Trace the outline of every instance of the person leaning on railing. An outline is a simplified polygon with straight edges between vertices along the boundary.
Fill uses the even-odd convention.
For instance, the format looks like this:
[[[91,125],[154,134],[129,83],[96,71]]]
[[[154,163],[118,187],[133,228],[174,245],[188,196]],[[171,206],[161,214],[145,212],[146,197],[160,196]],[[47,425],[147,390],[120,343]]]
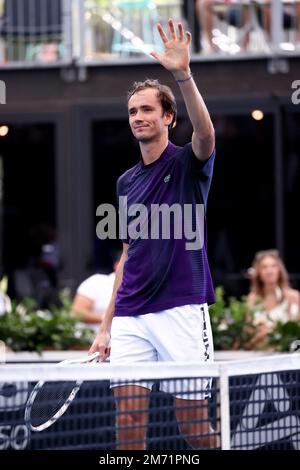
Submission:
[[[284,30],[289,30],[294,29],[296,34],[295,39],[296,44],[300,45],[300,1],[292,1],[282,5],[282,26]],[[262,17],[262,21],[264,30],[267,35],[269,41],[271,42],[272,16],[272,6],[270,0],[260,0],[260,4]]]
[[[213,32],[215,20],[217,18],[235,27],[242,28],[250,22],[250,18],[249,5],[240,4],[235,1],[229,0],[218,1],[212,0],[196,0],[196,4],[195,6],[198,19],[201,26],[201,44],[203,53],[207,53],[218,52],[219,48],[213,41]],[[249,31],[243,34],[241,41],[242,42],[241,46],[244,50],[248,48],[249,38]]]
[[[96,273],[90,276],[81,283],[78,287],[72,304],[71,313],[73,318],[80,321],[90,327],[96,332],[98,332],[104,314],[108,306],[113,291],[113,287],[115,280],[115,275],[121,256],[121,251],[119,250],[113,254],[113,271],[109,274],[102,274]]]

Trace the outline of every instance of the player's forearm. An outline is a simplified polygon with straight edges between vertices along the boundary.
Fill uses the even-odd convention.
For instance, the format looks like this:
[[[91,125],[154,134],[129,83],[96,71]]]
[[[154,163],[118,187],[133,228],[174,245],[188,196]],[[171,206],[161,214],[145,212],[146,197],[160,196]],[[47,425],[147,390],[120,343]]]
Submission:
[[[191,75],[190,70],[182,71],[172,72],[176,80],[185,80],[178,82],[186,107],[193,129],[193,140],[197,139],[201,142],[213,148],[214,146],[214,128],[208,111],[204,101],[199,91],[193,78],[188,79]]]
[[[127,258],[127,254],[123,253],[122,255],[116,271],[116,274],[114,283],[112,296],[108,307],[103,317],[101,327],[101,331],[102,333],[110,331],[115,307],[115,303],[117,292],[122,282],[123,274],[123,270],[124,264]]]

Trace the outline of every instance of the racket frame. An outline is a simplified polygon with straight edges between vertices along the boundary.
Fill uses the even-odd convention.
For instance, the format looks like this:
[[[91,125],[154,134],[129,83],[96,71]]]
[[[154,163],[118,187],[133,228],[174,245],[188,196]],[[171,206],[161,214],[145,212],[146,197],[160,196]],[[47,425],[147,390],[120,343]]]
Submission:
[[[38,432],[42,431],[46,429],[56,422],[66,411],[76,396],[83,382],[78,380],[77,380],[72,390],[62,406],[59,409],[52,417],[43,423],[38,426],[33,426],[31,422],[31,413],[33,404],[38,393],[46,382],[47,381],[40,381],[36,384],[31,392],[26,404],[24,416],[25,424],[31,431]],[[76,359],[66,360],[63,361],[58,364],[60,366],[74,364],[82,364],[89,363],[95,361],[98,357],[100,353],[96,352],[91,355]]]

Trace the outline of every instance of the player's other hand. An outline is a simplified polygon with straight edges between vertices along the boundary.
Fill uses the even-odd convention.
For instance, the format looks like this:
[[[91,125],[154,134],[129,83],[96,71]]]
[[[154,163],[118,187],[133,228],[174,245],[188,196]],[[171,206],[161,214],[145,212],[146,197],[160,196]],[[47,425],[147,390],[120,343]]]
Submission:
[[[106,332],[99,331],[89,351],[89,354],[93,354],[95,352],[99,352],[99,362],[103,362],[104,361],[109,357],[110,353],[110,333]]]

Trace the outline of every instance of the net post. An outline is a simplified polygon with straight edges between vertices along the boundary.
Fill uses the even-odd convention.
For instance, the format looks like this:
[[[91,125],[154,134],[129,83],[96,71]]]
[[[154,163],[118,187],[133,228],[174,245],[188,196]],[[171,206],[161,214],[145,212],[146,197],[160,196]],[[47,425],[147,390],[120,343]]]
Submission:
[[[231,445],[230,444],[230,412],[229,389],[229,378],[228,374],[227,365],[223,364],[220,367],[220,415],[221,437],[221,450],[230,450]]]

